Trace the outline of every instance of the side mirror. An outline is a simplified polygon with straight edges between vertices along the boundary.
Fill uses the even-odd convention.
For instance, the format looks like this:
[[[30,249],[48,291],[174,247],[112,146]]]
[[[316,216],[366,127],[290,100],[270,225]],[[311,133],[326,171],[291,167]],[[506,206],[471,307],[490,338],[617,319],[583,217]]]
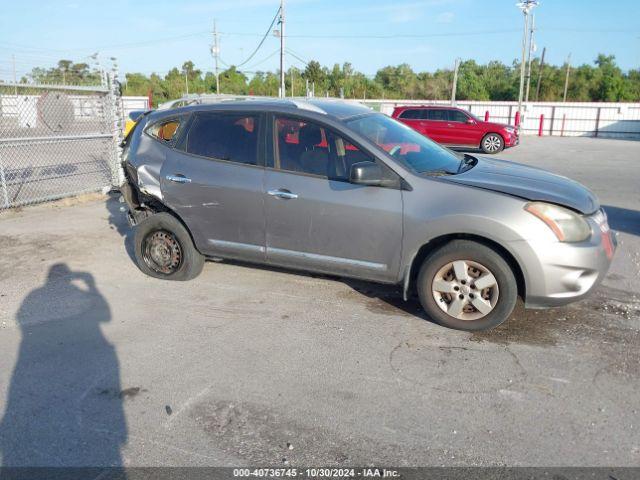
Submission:
[[[378,186],[382,184],[383,180],[383,171],[381,166],[373,162],[359,162],[353,164],[350,171],[350,182],[354,184],[374,186]]]
[[[473,119],[469,118],[468,118],[466,122],[468,124],[474,124],[476,123]]]

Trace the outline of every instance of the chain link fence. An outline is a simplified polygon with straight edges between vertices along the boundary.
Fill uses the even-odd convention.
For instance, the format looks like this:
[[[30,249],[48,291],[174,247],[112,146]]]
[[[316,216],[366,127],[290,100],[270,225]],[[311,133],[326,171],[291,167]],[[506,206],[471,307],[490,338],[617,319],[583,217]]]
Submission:
[[[0,209],[47,201],[102,189],[119,183],[119,167],[122,115],[115,74],[109,74],[104,86],[74,86],[19,84],[0,84]]]

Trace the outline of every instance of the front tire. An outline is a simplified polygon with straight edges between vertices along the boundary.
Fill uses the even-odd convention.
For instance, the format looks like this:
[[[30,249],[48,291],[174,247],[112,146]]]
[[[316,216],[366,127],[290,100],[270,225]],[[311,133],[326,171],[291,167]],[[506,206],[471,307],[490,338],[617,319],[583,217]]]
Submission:
[[[517,299],[517,283],[511,267],[496,251],[480,243],[466,240],[455,240],[430,253],[423,263],[418,276],[417,288],[420,301],[427,315],[437,324],[454,329],[469,331],[485,330],[498,326],[508,318],[514,309]]]
[[[489,154],[495,154],[501,152],[504,148],[504,141],[501,135],[494,133],[489,133],[483,137],[481,142],[480,147],[484,153]]]
[[[200,275],[206,258],[197,251],[187,230],[179,220],[169,213],[163,212],[152,215],[141,222],[136,226],[134,239],[135,247],[135,256],[138,266],[142,272],[152,277],[168,280],[184,281],[192,279]]]

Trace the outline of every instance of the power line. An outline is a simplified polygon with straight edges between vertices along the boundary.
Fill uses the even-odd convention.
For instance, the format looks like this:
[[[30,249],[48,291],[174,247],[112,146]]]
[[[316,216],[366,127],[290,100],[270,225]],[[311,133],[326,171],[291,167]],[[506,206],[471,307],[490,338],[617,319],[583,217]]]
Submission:
[[[251,54],[246,60],[238,64],[237,67],[244,65],[250,61],[255,55],[261,47],[269,34],[270,34],[273,27],[280,14],[280,9],[279,7],[269,27],[263,36],[261,40],[258,45]]]
[[[48,52],[52,55],[57,53],[62,54],[74,52],[83,52],[99,50],[119,49],[138,48],[164,41],[172,41],[186,39],[204,35],[210,35],[209,29],[172,36],[162,37],[141,41],[88,47],[77,47],[62,49],[55,49],[9,42],[0,42],[0,50],[25,51],[20,55],[35,54],[42,52]],[[517,33],[520,29],[497,29],[493,30],[462,32],[447,32],[423,34],[322,34],[290,34],[284,36],[287,38],[315,38],[338,39],[379,39],[412,38],[460,37]],[[556,27],[546,27],[537,29],[540,31],[555,32],[613,33],[636,34],[640,32],[636,29],[604,28],[578,28]],[[278,16],[279,9],[266,34],[243,32],[219,32],[219,35],[234,36],[247,36],[262,37],[258,50],[268,35]],[[242,64],[249,61],[251,56]],[[48,55],[42,53],[43,57]]]
[[[186,34],[157,38],[136,42],[132,42],[99,46],[95,47],[79,47],[67,49],[50,49],[2,42],[0,45],[5,45],[8,47],[0,47],[1,48],[24,49],[33,50],[34,52],[41,51],[58,52],[62,53],[91,51],[100,50],[118,49],[135,48],[154,44],[158,42],[167,41],[172,41],[190,38],[205,35],[209,35],[210,31],[205,30]]]
[[[304,64],[305,66],[308,65],[309,62],[305,60],[292,51],[291,49],[287,48],[286,51],[293,57]]]
[[[284,36],[287,38],[315,38],[338,39],[382,39],[405,38],[424,38],[443,37],[466,36],[471,36],[497,34],[520,32],[520,29],[503,29],[501,30],[478,31],[470,32],[448,32],[425,34],[375,34],[371,35],[349,34],[289,34]],[[258,36],[252,33],[230,32],[221,32],[222,35],[231,36]]]
[[[279,53],[280,49],[278,48],[266,57],[259,61],[246,68],[248,69],[252,69],[264,63],[275,56],[275,55]]]
[[[458,37],[516,33],[520,32],[520,29],[497,29],[493,30],[462,32],[445,32],[425,34],[289,34],[284,36],[287,38],[316,38],[339,39],[382,39],[405,38],[423,38],[446,37]],[[550,27],[538,28],[539,31],[570,32],[618,33],[633,34],[638,34],[640,31],[636,29],[597,28],[593,29],[581,28]],[[261,34],[246,32],[231,32],[221,32],[221,35],[232,36],[260,36]]]

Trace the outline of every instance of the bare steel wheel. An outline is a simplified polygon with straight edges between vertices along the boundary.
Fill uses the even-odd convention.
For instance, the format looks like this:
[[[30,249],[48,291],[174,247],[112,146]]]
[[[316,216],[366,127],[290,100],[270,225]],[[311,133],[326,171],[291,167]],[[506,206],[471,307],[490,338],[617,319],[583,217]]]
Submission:
[[[476,241],[464,239],[455,239],[441,246],[429,253],[424,259],[417,278],[416,287],[420,302],[430,320],[441,325],[456,329],[470,331],[483,330],[497,326],[506,320],[514,309],[518,294],[518,284],[514,273],[518,267],[508,261],[508,253],[501,250],[499,246],[492,246]]]
[[[193,279],[202,271],[205,259],[195,247],[190,234],[181,221],[166,211],[149,216],[135,227],[134,243],[135,251],[135,259],[139,269],[149,276],[166,280],[177,280],[181,281]]]
[[[436,272],[432,285],[432,294],[439,307],[446,313],[455,318],[466,321],[479,319],[490,313],[498,301],[499,291],[496,279],[489,269],[480,263],[468,260],[458,260],[448,263]]]
[[[481,148],[483,152],[491,154],[499,152],[503,150],[504,146],[504,142],[502,138],[499,134],[489,133],[482,140],[481,144]]]
[[[157,230],[147,235],[144,240],[144,249],[143,258],[148,267],[156,272],[168,275],[172,274],[180,267],[183,257],[181,245],[173,234],[164,230]]]

